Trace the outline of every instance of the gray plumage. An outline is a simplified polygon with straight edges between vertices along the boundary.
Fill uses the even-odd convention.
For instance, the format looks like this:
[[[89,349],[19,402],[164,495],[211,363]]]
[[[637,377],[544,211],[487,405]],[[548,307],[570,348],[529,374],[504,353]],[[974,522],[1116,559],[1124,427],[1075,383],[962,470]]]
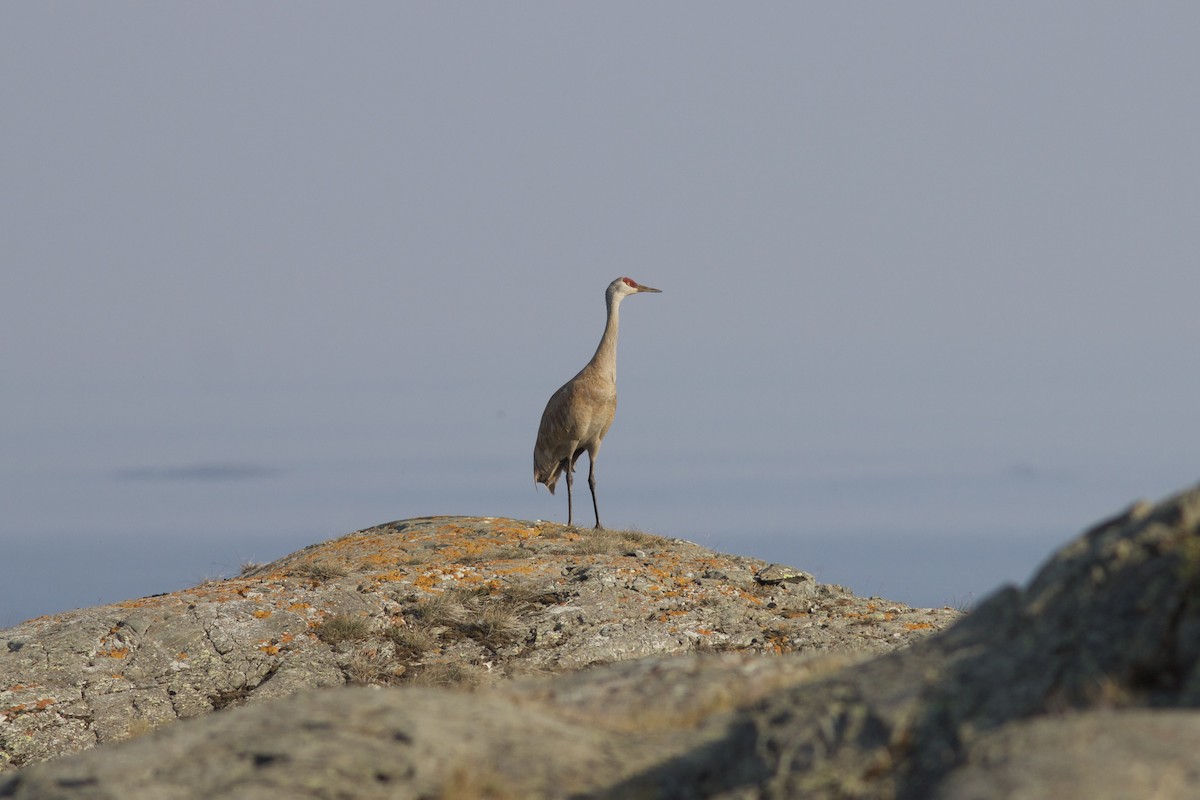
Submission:
[[[628,277],[613,280],[606,290],[607,319],[604,333],[593,357],[581,371],[552,395],[542,415],[534,450],[534,483],[544,483],[553,495],[559,475],[565,472],[568,490],[568,525],[573,524],[573,508],[572,493],[574,464],[585,450],[589,456],[589,482],[596,520],[596,528],[601,528],[595,491],[595,463],[601,442],[611,426],[616,411],[616,357],[620,303],[627,296],[641,292],[660,292],[660,290],[640,285]]]

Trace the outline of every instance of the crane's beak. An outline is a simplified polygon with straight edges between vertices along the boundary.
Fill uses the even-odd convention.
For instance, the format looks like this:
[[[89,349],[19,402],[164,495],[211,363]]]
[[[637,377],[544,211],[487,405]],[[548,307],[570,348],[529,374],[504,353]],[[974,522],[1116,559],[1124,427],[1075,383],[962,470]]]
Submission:
[[[644,292],[661,293],[661,290],[638,284],[637,292]]]

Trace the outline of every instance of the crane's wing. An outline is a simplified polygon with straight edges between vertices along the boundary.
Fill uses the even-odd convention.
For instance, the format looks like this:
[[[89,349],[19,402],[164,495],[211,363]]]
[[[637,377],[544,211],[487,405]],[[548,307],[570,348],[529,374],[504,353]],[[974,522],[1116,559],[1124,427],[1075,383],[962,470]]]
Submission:
[[[550,398],[541,418],[534,450],[534,473],[535,483],[544,483],[553,495],[556,483],[562,470],[562,463],[572,452],[578,441],[574,436],[571,411],[573,393],[573,382],[569,382],[557,390]]]

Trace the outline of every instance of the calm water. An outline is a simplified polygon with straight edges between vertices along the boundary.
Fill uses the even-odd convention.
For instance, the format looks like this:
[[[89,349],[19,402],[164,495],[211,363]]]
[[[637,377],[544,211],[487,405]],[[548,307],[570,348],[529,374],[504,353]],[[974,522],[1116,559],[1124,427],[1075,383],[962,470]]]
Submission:
[[[97,397],[82,405],[26,404],[26,418],[3,432],[10,445],[2,462],[0,627],[46,613],[183,588],[207,578],[236,574],[245,561],[267,562],[306,545],[386,521],[433,514],[465,514],[565,521],[566,498],[533,487],[530,474],[531,425],[499,416],[493,431],[457,456],[445,455],[444,437],[386,428],[383,415],[325,416],[321,404],[291,410],[231,400],[243,413],[233,415],[223,401],[189,415],[162,408],[163,397],[142,407],[118,396]],[[685,538],[719,550],[784,562],[855,590],[917,605],[971,605],[1004,582],[1023,581],[1052,550],[1090,524],[1141,496],[1156,498],[1187,486],[1193,478],[1170,465],[1122,463],[1121,468],[1069,463],[1054,467],[926,453],[919,462],[906,463],[903,442],[848,458],[807,450],[766,456],[736,451],[665,454],[627,435],[620,446],[608,445],[600,464],[600,504],[605,524]],[[590,510],[584,481],[578,507]]]

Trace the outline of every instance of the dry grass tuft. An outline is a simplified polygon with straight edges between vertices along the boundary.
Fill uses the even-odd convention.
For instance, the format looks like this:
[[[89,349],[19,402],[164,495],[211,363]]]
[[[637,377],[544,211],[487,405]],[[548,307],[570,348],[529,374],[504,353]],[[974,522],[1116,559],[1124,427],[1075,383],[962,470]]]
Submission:
[[[415,686],[453,688],[473,688],[488,683],[490,674],[487,668],[481,665],[450,660],[451,661],[435,661],[412,666],[404,675],[404,682]]]
[[[412,566],[426,564],[439,559],[437,552],[432,550],[423,550],[406,551],[402,557],[398,559],[397,563],[401,565],[407,565]]]
[[[523,630],[519,615],[520,606],[512,602],[503,600],[487,604],[478,614],[465,631],[468,636],[494,651],[515,641]]]
[[[292,571],[294,575],[322,582],[346,576],[348,573],[346,569],[329,563],[309,563],[295,567]]]
[[[395,626],[388,631],[387,636],[393,645],[396,658],[406,661],[411,661],[434,649],[437,645],[437,637],[427,626],[415,625]]]
[[[391,685],[401,682],[408,668],[393,657],[382,650],[373,647],[363,649],[354,653],[344,668],[348,683],[363,685]]]
[[[498,587],[494,584],[451,587],[437,594],[413,593],[391,597],[403,606],[403,624],[374,627],[370,619],[359,615],[341,614],[328,617],[313,630],[322,641],[335,646],[348,642],[364,642],[356,652],[346,651],[348,660],[343,667],[349,682],[367,684],[409,683],[427,686],[475,686],[504,676],[505,649],[521,641],[527,632],[522,613],[533,607],[561,602],[562,598],[528,583],[520,582]],[[462,645],[475,645],[484,649],[475,663],[462,663]]]
[[[470,618],[475,601],[489,592],[488,587],[480,587],[452,587],[422,600],[410,613],[417,620],[430,627],[443,626],[456,630]]]
[[[464,554],[457,559],[458,563],[466,564],[515,560],[533,557],[536,553],[526,548],[508,544],[499,545],[474,553]]]
[[[455,770],[445,782],[436,796],[437,800],[518,800],[526,796],[511,787],[511,782],[487,768],[482,768],[479,764],[471,767],[461,767]]]
[[[654,542],[658,537],[635,530],[617,530],[601,529],[585,532],[579,540],[568,543],[560,549],[565,553],[573,553],[585,555],[606,555],[631,553],[639,546],[645,546]]]
[[[524,598],[527,591],[511,588],[493,596],[487,587],[456,587],[433,596],[418,604],[410,615],[426,629],[443,628],[442,635],[450,639],[469,638],[490,649],[495,650],[513,642],[522,631],[519,613],[530,601]]]
[[[362,617],[346,614],[337,614],[327,618],[318,625],[314,631],[319,638],[328,644],[335,645],[343,642],[361,640],[369,637],[371,625],[370,621]]]

